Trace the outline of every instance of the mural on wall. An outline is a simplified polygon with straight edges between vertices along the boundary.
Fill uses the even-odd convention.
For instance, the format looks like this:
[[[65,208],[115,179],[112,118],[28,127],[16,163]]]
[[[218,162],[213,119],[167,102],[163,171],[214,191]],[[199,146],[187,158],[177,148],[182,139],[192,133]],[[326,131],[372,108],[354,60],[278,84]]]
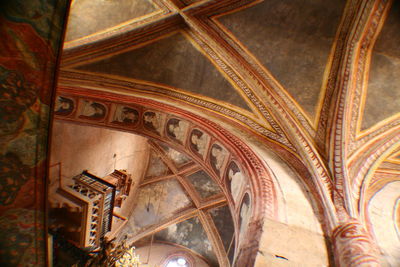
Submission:
[[[204,133],[198,129],[193,129],[190,135],[190,146],[192,150],[196,153],[197,153],[202,157],[204,158],[208,145],[210,138],[208,134]]]
[[[81,109],[79,113],[80,117],[84,119],[98,120],[102,120],[106,117],[107,109],[105,105],[94,101],[86,100],[82,100],[80,104],[81,104]]]
[[[73,112],[75,104],[73,99],[60,96],[57,96],[56,98],[54,110],[55,114],[58,115],[68,116],[69,115]]]
[[[0,245],[0,266],[17,266],[21,264],[35,266],[44,266],[45,262],[44,205],[44,192],[49,113],[54,85],[54,76],[67,4],[65,0],[59,1],[37,0],[28,1],[27,0],[1,1],[0,16],[0,96],[1,100],[0,117],[0,130],[2,141],[0,157],[1,181],[0,185],[2,194],[0,201],[0,230],[2,241]]]
[[[144,128],[155,133],[159,135],[162,133],[162,129],[163,129],[165,115],[162,114],[158,112],[149,111],[145,111],[147,112],[144,112],[143,119]]]
[[[243,198],[242,203],[240,207],[240,213],[239,220],[240,232],[239,237],[243,237],[248,227],[249,220],[251,216],[252,209],[250,199],[249,193],[246,193]]]
[[[237,204],[239,200],[240,194],[247,183],[247,178],[245,177],[240,169],[237,164],[233,161],[231,161],[228,166],[227,174],[226,175],[226,179],[227,187],[231,194],[235,204]]]
[[[126,106],[122,105],[116,105],[116,109],[115,109],[113,118],[112,122],[115,123],[120,124],[133,125],[137,124],[139,115],[138,111],[131,107]]]
[[[219,187],[208,175],[205,171],[201,170],[189,175],[186,177],[188,180],[194,187],[199,194],[202,199],[205,199],[218,194],[221,194],[222,192]]]
[[[189,125],[188,122],[174,118],[171,118],[167,123],[166,132],[167,130],[167,135],[182,144],[183,144],[185,140],[187,131]]]
[[[214,144],[211,146],[210,155],[210,161],[211,165],[215,172],[219,175],[222,171],[222,169],[228,154],[226,150],[219,144]]]
[[[206,234],[200,221],[198,217],[195,217],[188,220],[172,225],[165,229],[155,234],[155,239],[162,241],[172,242],[189,248],[196,252],[205,258],[212,267],[219,266],[218,261],[215,254],[211,243]]]

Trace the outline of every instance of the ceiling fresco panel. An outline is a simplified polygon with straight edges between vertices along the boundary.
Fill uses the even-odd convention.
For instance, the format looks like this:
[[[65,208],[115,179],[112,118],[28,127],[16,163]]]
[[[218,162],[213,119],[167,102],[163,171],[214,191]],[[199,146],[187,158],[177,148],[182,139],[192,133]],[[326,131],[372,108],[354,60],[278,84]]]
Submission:
[[[165,229],[155,234],[155,239],[157,240],[169,242],[184,246],[196,252],[205,258],[212,267],[219,266],[218,261],[215,254],[211,243],[198,217],[195,217],[177,224],[172,225]]]
[[[125,233],[129,235],[135,235],[151,226],[168,219],[173,219],[179,212],[192,206],[192,202],[187,196],[184,190],[179,183],[179,182],[174,179],[171,179],[155,183],[154,183],[141,187],[137,195],[135,207],[126,227]]]
[[[235,245],[234,240],[234,225],[232,216],[230,210],[228,206],[224,206],[216,208],[210,210],[210,214],[219,233],[223,242],[224,247],[226,252],[230,252],[230,250],[234,250]]]
[[[191,161],[191,160],[188,156],[173,149],[168,146],[161,143],[160,144],[160,145],[165,152],[167,157],[171,160],[178,169],[190,163]]]
[[[318,0],[313,1],[297,0],[289,1],[269,0],[235,13],[220,17],[219,20],[250,52],[256,56],[260,63],[264,65],[310,116],[315,117],[326,66],[344,5],[345,1],[341,0],[330,1]]]
[[[158,154],[153,150],[151,150],[151,152],[147,170],[145,175],[145,179],[149,179],[155,177],[171,174],[172,173],[171,171]]]
[[[400,112],[400,1],[394,1],[388,17],[376,42],[373,50],[369,74],[368,87],[361,128],[364,130],[369,128],[375,124],[399,112]]]
[[[205,171],[202,170],[187,176],[188,181],[191,183],[199,194],[201,198],[205,199],[212,196],[217,194],[222,193],[219,187],[210,177]]]
[[[113,27],[133,19],[153,12],[157,10],[156,6],[149,0],[120,0],[116,1],[102,0],[74,0],[70,12],[66,35],[66,42],[84,37]]]
[[[86,65],[78,67],[78,69],[116,75],[124,77],[149,81],[163,84],[226,102],[244,109],[250,110],[245,101],[235,89],[203,54],[197,50],[183,34],[178,33],[150,44],[143,47]]]

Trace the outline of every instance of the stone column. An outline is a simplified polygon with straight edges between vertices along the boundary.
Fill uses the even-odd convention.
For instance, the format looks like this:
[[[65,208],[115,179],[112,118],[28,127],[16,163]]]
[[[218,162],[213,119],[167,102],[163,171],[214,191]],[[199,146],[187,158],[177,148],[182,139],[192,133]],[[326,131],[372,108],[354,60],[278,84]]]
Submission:
[[[333,241],[336,265],[342,267],[361,267],[359,266],[370,267],[381,266],[379,258],[380,258],[377,247],[374,241],[362,224],[355,219],[350,219],[350,220],[339,225],[333,232]]]

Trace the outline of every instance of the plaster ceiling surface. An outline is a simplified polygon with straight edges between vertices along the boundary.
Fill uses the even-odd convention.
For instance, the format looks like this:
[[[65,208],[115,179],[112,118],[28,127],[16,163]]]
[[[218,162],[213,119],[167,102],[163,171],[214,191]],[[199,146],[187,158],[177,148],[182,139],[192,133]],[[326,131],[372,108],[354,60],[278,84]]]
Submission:
[[[166,37],[144,46],[95,62],[77,67],[77,69],[99,73],[109,74],[153,82],[205,96],[218,100],[226,102],[244,109],[251,110],[241,96],[229,82],[213,65],[191,42],[186,35],[178,31],[174,34]]]
[[[111,0],[73,0],[72,2],[66,35],[66,40],[67,42],[93,34],[97,32],[112,28],[136,18],[155,12],[158,8],[153,4],[151,0],[119,0],[118,2]]]
[[[373,49],[371,61],[364,113],[362,121],[361,129],[364,130],[369,128],[375,124],[393,115],[397,114],[400,110],[400,29],[400,5],[399,1],[394,1],[393,5],[390,11],[388,17],[376,42]]]
[[[311,117],[315,118],[320,95],[325,81],[324,73],[329,65],[330,54],[345,3],[343,0],[327,1],[322,0],[314,1],[295,0],[290,2],[277,0],[268,0],[249,8],[219,18],[218,21],[230,31],[250,52],[254,54],[259,62],[264,65]]]

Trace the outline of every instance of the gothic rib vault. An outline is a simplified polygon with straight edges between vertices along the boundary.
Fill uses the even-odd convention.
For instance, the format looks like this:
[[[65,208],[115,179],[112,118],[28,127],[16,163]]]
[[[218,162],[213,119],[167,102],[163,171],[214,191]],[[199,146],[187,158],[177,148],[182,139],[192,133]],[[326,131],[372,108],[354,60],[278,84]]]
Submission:
[[[99,1],[96,7],[90,6],[88,1],[76,0],[72,2],[71,13],[59,76],[59,94],[84,95],[106,101],[126,102],[130,96],[145,105],[177,106],[185,116],[204,118],[221,125],[253,149],[272,150],[296,172],[313,193],[322,210],[324,233],[332,241],[334,259],[339,266],[374,266],[380,264],[394,264],[400,260],[394,251],[399,242],[399,219],[398,195],[394,189],[400,178],[399,144],[400,140],[399,88],[400,80],[400,51],[397,45],[400,41],[399,1],[368,0],[332,1],[292,1],[288,3],[273,0],[257,1],[212,0],[196,1],[162,0],[152,1],[122,1],[117,9],[112,9],[113,1]],[[393,208],[379,214],[379,198],[385,190],[394,191],[387,203]],[[388,246],[382,238],[382,222],[391,221],[385,226],[394,229]],[[353,255],[355,249],[360,255]]]

